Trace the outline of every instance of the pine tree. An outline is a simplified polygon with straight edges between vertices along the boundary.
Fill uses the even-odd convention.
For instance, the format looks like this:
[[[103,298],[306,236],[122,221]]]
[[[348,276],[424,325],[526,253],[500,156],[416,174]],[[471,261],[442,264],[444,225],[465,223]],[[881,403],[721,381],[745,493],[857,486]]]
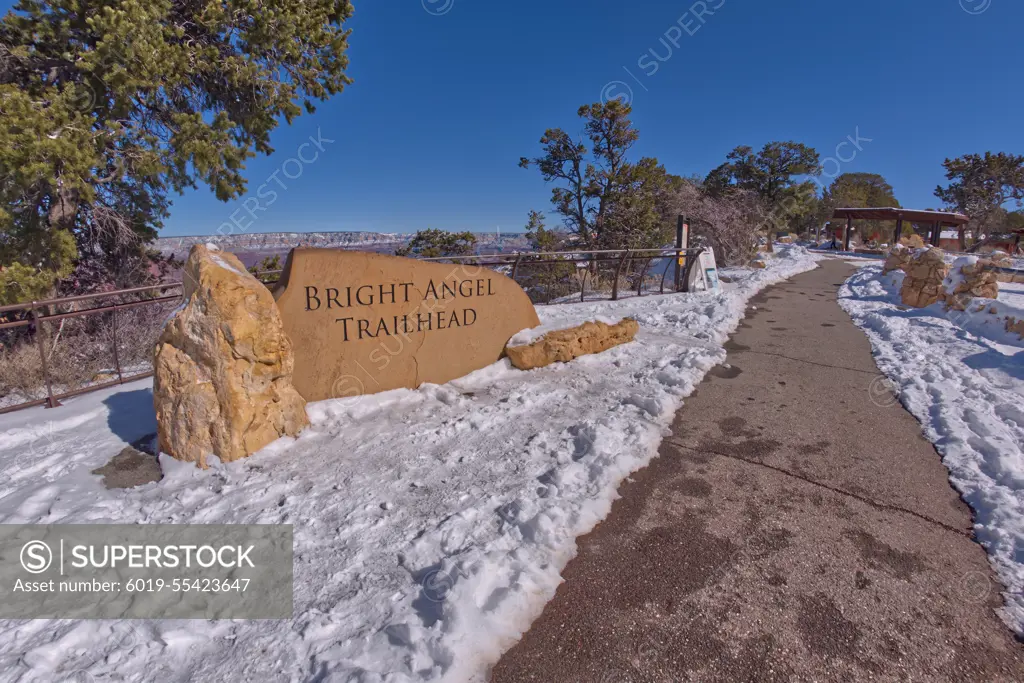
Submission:
[[[0,22],[0,214],[0,303],[47,296],[58,281],[75,273],[98,273],[115,279],[119,270],[137,271],[150,256],[145,247],[168,216],[171,194],[205,184],[224,202],[245,194],[244,162],[258,153],[271,154],[270,135],[281,120],[288,122],[349,84],[346,53],[349,31],[343,27],[353,10],[349,0],[222,0],[21,0]]]
[[[407,245],[396,250],[396,256],[414,256],[422,258],[436,258],[448,256],[462,256],[472,254],[476,244],[476,236],[470,232],[455,233],[438,229],[425,229],[417,232]]]
[[[552,190],[552,203],[568,232],[578,238],[580,245],[587,249],[636,249],[662,246],[671,230],[658,203],[671,181],[664,168],[654,158],[642,158],[635,162],[628,161],[628,154],[640,135],[630,120],[631,107],[616,98],[606,103],[596,103],[580,107],[577,113],[584,121],[584,134],[591,144],[576,141],[562,129],[547,129],[541,139],[542,157],[520,159],[520,167],[537,166],[546,182],[557,184]]]

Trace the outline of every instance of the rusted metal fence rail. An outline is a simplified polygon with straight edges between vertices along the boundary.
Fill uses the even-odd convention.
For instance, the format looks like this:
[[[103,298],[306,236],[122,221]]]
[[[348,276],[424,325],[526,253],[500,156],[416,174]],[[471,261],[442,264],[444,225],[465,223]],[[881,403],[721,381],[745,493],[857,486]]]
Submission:
[[[181,302],[181,282],[38,301],[0,307],[0,413],[38,405],[57,406],[65,398],[146,377],[152,374],[150,357],[159,330],[170,311]]]
[[[25,303],[0,307],[0,414],[39,405],[57,407],[62,399],[152,376],[153,347],[168,316],[181,303],[182,283],[178,282]],[[477,255],[421,259],[452,264],[462,269],[487,268],[501,272],[518,282],[536,304],[553,304],[685,291],[686,277],[700,250],[660,249],[576,251]],[[271,288],[280,272],[264,272],[260,278]]]

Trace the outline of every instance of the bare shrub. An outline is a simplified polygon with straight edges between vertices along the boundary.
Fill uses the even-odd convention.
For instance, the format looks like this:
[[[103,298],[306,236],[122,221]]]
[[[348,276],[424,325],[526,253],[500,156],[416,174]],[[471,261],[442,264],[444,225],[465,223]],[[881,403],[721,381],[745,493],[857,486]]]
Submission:
[[[114,311],[108,310],[80,316],[42,322],[43,348],[46,354],[48,375],[54,394],[61,394],[118,379],[118,365],[124,378],[152,371],[152,354],[165,320],[178,302],[170,301]],[[46,397],[46,376],[43,372],[38,331],[34,325],[7,331],[0,337],[0,408]],[[73,303],[49,310],[48,315],[72,312],[79,309]]]
[[[691,221],[692,240],[714,248],[717,262],[723,265],[746,265],[757,253],[759,230],[767,217],[763,203],[753,192],[738,190],[720,198],[713,198],[703,193],[700,188],[690,183],[683,183],[673,199],[679,214],[687,216]]]

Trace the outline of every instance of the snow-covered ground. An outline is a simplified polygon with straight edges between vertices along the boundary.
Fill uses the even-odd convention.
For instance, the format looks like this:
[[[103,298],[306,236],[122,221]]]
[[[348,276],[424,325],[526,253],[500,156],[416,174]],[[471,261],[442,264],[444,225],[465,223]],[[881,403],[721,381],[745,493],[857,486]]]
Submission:
[[[676,409],[709,369],[726,358],[722,346],[741,318],[747,299],[765,286],[814,267],[816,258],[799,247],[782,247],[766,270],[729,269],[723,291],[540,307],[542,324],[566,327],[587,319],[636,317],[642,329],[636,341],[596,356],[529,372],[516,371],[504,360],[447,385],[309,404],[312,426],[296,439],[282,439],[243,461],[202,471],[162,456],[164,480],[130,490],[106,490],[92,472],[130,443],[155,431],[150,383],[144,382],[80,397],[55,410],[33,409],[0,417],[0,523],[206,523],[294,525],[295,612],[291,621],[0,621],[0,681],[88,680],[231,681],[481,681],[490,665],[518,639],[554,593],[563,567],[576,552],[575,540],[607,515],[620,482],[652,459]]]
[[[974,511],[976,536],[988,551],[993,565],[1006,588],[1004,618],[1019,633],[1024,633],[1024,340],[1005,331],[1005,314],[1024,314],[1024,285],[1000,283],[999,300],[987,303],[984,312],[945,311],[940,303],[919,310],[900,306],[899,290],[904,273],[897,271],[881,277],[881,264],[863,266],[840,290],[840,302],[871,340],[877,365],[898,387],[902,403],[922,424],[926,435],[936,446],[950,472],[951,481]],[[999,315],[987,312],[994,307]]]

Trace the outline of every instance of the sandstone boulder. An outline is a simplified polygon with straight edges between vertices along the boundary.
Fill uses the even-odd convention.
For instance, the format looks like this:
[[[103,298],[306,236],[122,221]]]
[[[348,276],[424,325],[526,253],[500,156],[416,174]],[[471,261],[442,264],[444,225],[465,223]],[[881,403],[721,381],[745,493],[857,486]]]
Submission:
[[[954,263],[944,282],[945,298],[947,307],[963,311],[974,298],[996,299],[998,295],[998,287],[995,270],[991,261],[980,260],[976,257],[960,257]]]
[[[895,270],[904,270],[911,260],[911,256],[912,252],[907,248],[901,245],[895,245],[889,252],[883,266],[882,274],[884,275]]]
[[[588,322],[576,327],[549,332],[539,339],[525,344],[517,345],[515,336],[505,350],[513,366],[523,370],[528,370],[547,366],[555,362],[567,362],[584,355],[599,353],[619,345],[632,341],[639,330],[638,321],[631,319],[625,319],[613,325],[598,321]]]
[[[995,250],[988,254],[988,260],[991,261],[992,265],[996,267],[1009,268],[1013,268],[1013,262],[1010,256],[1006,252],[999,250]]]
[[[184,302],[167,323],[157,343],[154,362],[154,396],[160,450],[177,459],[194,462],[205,469],[207,456],[212,454],[227,462],[248,456],[283,435],[295,436],[308,423],[304,401],[292,385],[293,353],[272,295],[233,255],[197,245],[192,248],[184,271]]]
[[[1019,320],[1013,317],[1006,317],[1006,329],[1008,332],[1015,333],[1024,339],[1024,318],[1020,319]]]
[[[925,250],[918,250],[904,269],[906,273],[901,290],[901,297],[903,304],[914,307],[922,308],[945,298],[943,283],[948,273],[949,267],[944,260],[944,252],[936,247]]]
[[[924,248],[927,246],[919,234],[913,234],[906,237],[902,237],[899,242],[902,245],[914,249],[919,249]]]

